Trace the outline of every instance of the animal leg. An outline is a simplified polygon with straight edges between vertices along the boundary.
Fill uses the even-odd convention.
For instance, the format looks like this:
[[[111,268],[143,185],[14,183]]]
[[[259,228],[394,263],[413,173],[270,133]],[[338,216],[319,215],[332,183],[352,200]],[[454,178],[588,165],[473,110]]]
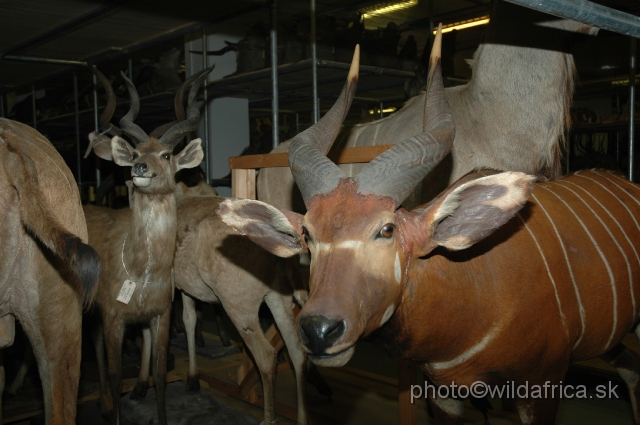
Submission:
[[[635,352],[631,350],[622,344],[618,344],[614,349],[600,356],[600,358],[616,368],[620,376],[626,383],[629,393],[634,416],[634,424],[640,425],[640,413],[638,409],[638,402],[640,399],[640,387],[638,383],[640,379],[640,356]]]
[[[158,425],[167,425],[165,401],[166,377],[168,344],[169,340],[170,314],[170,308],[162,314],[153,318],[150,322],[150,326],[152,346],[153,375],[155,384],[158,413]]]
[[[555,396],[549,396],[540,398],[516,399],[516,405],[523,425],[551,425],[555,424],[558,409],[561,398],[556,392]],[[545,384],[551,383],[549,388],[554,385],[559,388],[559,380],[554,381],[546,381]],[[540,384],[540,388],[544,388],[544,384]]]
[[[99,402],[102,414],[105,415],[113,409],[113,403],[109,396],[109,393],[107,387],[107,368],[106,370],[104,339],[102,323],[100,323],[92,327],[92,337],[96,354],[99,377]]]
[[[435,389],[432,391],[430,387],[425,395],[428,406],[433,415],[435,422],[439,425],[463,425],[463,420],[464,400],[462,399],[439,397]]]
[[[308,417],[305,387],[305,367],[307,356],[303,348],[297,333],[293,312],[293,306],[292,297],[274,292],[269,292],[265,298],[265,301],[270,309],[289,353],[296,374],[298,409],[298,416],[297,421],[299,425],[303,425],[308,423]]]
[[[113,323],[103,320],[104,343],[106,347],[108,363],[108,370],[112,393],[114,409],[111,419],[111,423],[115,425],[120,424],[121,410],[122,374],[122,348],[124,333],[124,323]]]
[[[11,383],[6,390],[7,395],[15,396],[23,384],[26,376],[35,359],[31,345],[25,340],[24,352],[24,356],[23,360],[15,377]]]
[[[275,349],[266,338],[260,325],[257,314],[258,310],[257,307],[252,317],[246,319],[234,317],[233,312],[227,309],[227,312],[254,358],[262,379],[264,402],[264,424],[272,424],[275,420],[274,398],[276,361],[277,353]]]
[[[136,385],[130,395],[130,399],[135,400],[143,399],[146,395],[149,388],[149,376],[151,353],[151,335],[149,327],[144,327],[142,330],[143,342],[141,356],[141,362],[140,371]]]
[[[196,321],[197,321],[195,300],[182,291],[183,314],[182,318],[184,325],[187,341],[189,361],[188,373],[186,387],[187,391],[198,391],[200,387],[198,370],[196,356],[195,337]]]

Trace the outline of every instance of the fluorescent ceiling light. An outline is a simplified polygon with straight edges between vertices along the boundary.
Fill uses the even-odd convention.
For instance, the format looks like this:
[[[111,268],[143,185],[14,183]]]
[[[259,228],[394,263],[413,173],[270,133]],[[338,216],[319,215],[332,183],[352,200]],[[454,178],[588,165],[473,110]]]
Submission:
[[[384,108],[382,112],[385,113],[391,113],[396,111],[398,109],[395,107],[391,107],[387,108]],[[372,115],[375,114],[379,114],[380,109],[371,109],[367,112]]]
[[[418,5],[418,0],[404,0],[406,1],[387,2],[378,4],[361,10],[363,17],[367,18],[372,16],[385,14],[404,9]]]
[[[446,33],[455,30],[460,30],[481,25],[488,24],[490,20],[488,16],[484,16],[482,17],[476,18],[469,20],[464,21],[443,26],[442,33]],[[434,29],[434,35],[436,32]]]

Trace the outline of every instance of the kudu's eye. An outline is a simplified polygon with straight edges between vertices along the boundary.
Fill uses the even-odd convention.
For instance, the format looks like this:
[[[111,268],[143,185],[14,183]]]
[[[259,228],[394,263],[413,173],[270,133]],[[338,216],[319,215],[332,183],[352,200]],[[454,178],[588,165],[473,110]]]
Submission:
[[[383,238],[388,239],[392,237],[394,232],[395,226],[395,225],[391,223],[387,223],[382,227],[380,231],[376,237],[379,238]]]
[[[171,156],[171,153],[164,153],[160,155],[162,156],[161,157],[166,160],[170,160]]]

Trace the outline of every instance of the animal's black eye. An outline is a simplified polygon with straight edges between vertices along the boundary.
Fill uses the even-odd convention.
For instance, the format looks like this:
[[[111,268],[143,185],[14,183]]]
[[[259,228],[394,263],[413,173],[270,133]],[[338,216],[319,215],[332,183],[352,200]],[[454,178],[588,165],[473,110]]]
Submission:
[[[386,223],[381,229],[376,237],[377,238],[383,238],[388,239],[392,237],[394,232],[395,226],[395,225],[391,223]]]
[[[303,235],[307,244],[311,243],[313,241],[309,233],[309,232],[306,227],[303,227],[302,229]]]
[[[132,155],[132,159],[135,160],[139,158],[140,156],[140,154],[139,153],[134,151]]]
[[[162,156],[161,157],[166,160],[170,160],[171,156],[171,153],[164,153],[160,155]]]

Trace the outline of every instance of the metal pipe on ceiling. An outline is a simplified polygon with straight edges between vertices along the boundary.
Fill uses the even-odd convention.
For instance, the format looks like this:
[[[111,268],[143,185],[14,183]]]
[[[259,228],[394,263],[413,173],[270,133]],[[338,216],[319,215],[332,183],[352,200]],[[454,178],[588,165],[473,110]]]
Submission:
[[[313,123],[316,123],[320,117],[318,93],[317,53],[316,46],[316,40],[317,36],[316,31],[316,4],[315,0],[310,0],[310,5],[311,31],[310,38],[312,57],[312,87],[313,109]]]
[[[78,88],[78,84],[77,75],[74,71],[73,76],[74,98],[75,131],[76,133],[76,150],[77,170],[76,179],[79,190],[82,198],[82,186],[81,163],[81,149],[80,145],[81,141],[80,131],[79,116],[79,109]]]
[[[0,56],[0,61],[27,62],[46,64],[52,65],[75,66],[87,66],[87,62],[83,61],[67,60],[63,59],[47,58],[24,56],[7,55],[3,56]]]
[[[635,130],[634,126],[635,122],[635,82],[636,60],[636,38],[631,37],[630,42],[630,59],[629,82],[629,158],[629,180],[633,181],[635,176],[634,169],[634,165],[635,143],[634,145],[635,136],[634,132]]]
[[[634,37],[640,37],[640,17],[629,14],[597,4],[587,0],[506,0],[512,3],[563,18],[572,20],[583,23],[602,29]]]
[[[271,63],[272,104],[272,140],[273,148],[277,147],[279,143],[279,109],[278,80],[277,29],[277,0],[272,0],[270,9],[271,13],[270,47]]]
[[[208,89],[207,91],[208,79],[210,77],[206,76],[204,83],[204,91],[203,95],[204,109],[204,148],[205,178],[207,183],[210,183],[210,162],[209,145],[210,141],[209,126]],[[208,68],[208,55],[203,53],[208,51],[207,44],[207,35],[205,30],[203,29],[202,37],[203,63],[203,69]]]

